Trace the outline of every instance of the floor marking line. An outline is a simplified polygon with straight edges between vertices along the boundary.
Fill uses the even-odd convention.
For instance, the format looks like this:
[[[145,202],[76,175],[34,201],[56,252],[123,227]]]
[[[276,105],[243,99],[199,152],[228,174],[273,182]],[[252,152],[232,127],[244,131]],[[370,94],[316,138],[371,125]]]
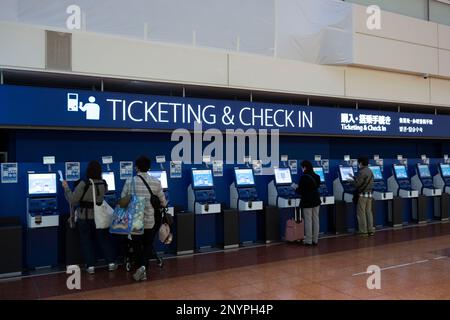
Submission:
[[[407,263],[396,265],[380,268],[380,271],[398,268],[412,265],[417,264],[425,263],[430,261],[430,259],[426,259],[424,260],[420,260],[408,263]],[[366,274],[370,274],[372,273],[365,271],[367,272],[362,272],[353,274],[352,276],[356,276]],[[447,258],[447,256],[441,256],[439,257],[432,258],[435,260]]]

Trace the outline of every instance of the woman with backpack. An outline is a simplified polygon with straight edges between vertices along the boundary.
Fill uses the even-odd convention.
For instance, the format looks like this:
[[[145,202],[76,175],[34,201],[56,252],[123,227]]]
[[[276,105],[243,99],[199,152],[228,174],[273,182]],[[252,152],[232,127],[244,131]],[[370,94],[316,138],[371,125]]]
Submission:
[[[95,186],[96,198],[97,204],[101,204],[107,191],[107,184],[102,178],[102,169],[99,161],[90,161],[86,171],[86,180],[81,180],[72,192],[66,181],[62,181],[62,185],[64,189],[66,200],[72,205],[77,206],[76,213],[76,223],[79,233],[82,254],[87,267],[87,271],[90,275],[95,273],[95,250],[94,252],[95,239],[97,238],[100,246],[107,261],[109,271],[113,271],[117,269],[114,250],[108,229],[96,229],[94,217],[93,186],[90,180],[93,180]]]
[[[159,180],[150,176],[148,172],[150,169],[151,162],[149,158],[145,156],[141,156],[135,160],[135,168],[137,172],[136,176],[127,180],[123,188],[121,196],[123,198],[130,196],[134,189],[136,196],[145,198],[144,219],[144,235],[132,235],[132,242],[133,252],[135,256],[137,265],[137,269],[133,276],[135,281],[147,280],[147,276],[148,262],[151,256],[156,256],[153,244],[155,236],[159,230],[162,219],[162,215],[159,211],[156,215],[155,210],[151,200],[152,193],[157,198],[154,200],[159,201],[159,207],[165,207],[167,203],[161,184]],[[134,188],[131,184],[134,183]]]
[[[314,246],[318,245],[319,227],[319,214],[321,202],[319,191],[320,181],[320,177],[314,172],[313,167],[310,161],[304,160],[301,164],[303,174],[300,179],[296,192],[301,196],[300,206],[303,213],[305,226],[305,238],[303,242],[305,246]]]

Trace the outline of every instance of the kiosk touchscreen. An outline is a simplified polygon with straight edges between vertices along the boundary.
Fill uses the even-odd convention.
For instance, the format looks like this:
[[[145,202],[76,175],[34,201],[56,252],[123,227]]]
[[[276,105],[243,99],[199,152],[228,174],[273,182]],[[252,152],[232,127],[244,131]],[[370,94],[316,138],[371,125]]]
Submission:
[[[354,172],[353,167],[349,166],[340,165],[339,168],[338,178],[335,179],[333,183],[333,189],[335,198],[341,201],[344,201],[348,203],[353,203],[353,195],[354,191],[353,180]]]
[[[412,189],[418,190],[421,195],[430,196],[438,196],[442,194],[442,189],[434,187],[433,179],[430,170],[429,165],[425,164],[416,164],[416,175],[412,177],[411,181]]]
[[[160,181],[162,189],[165,190],[169,189],[168,188],[167,173],[166,171],[149,171],[148,174],[152,177]]]
[[[417,190],[413,190],[411,184],[407,170],[406,165],[397,164],[393,166],[393,174],[388,180],[388,190],[394,193],[394,195],[404,198],[417,198],[419,194]]]
[[[239,187],[255,186],[253,171],[252,169],[235,169],[234,172],[235,172],[236,186]]]
[[[450,164],[442,163],[441,162],[438,166],[438,174],[434,176],[434,183],[435,187],[441,189],[443,193],[444,192],[446,193],[450,193]]]
[[[274,180],[269,183],[268,188],[269,200],[269,204],[281,208],[285,208],[296,207],[299,205],[300,201],[299,197],[296,193],[294,188],[292,185],[292,178],[290,168],[274,168]]]
[[[325,183],[325,178],[324,171],[322,167],[314,167],[313,170],[318,176],[319,174],[320,180],[321,183]]]
[[[221,212],[221,207],[220,203],[217,203],[212,172],[210,169],[192,169],[192,183],[188,189],[188,198],[189,210],[197,214],[212,213],[216,213]]]
[[[334,204],[334,196],[330,196],[326,183],[326,181],[323,167],[313,167],[313,171],[320,177],[320,182],[319,191],[321,198],[322,205]]]
[[[115,192],[116,190],[115,181],[115,177],[114,172],[103,172],[102,175],[102,179],[106,181],[108,190],[108,192]]]
[[[255,181],[253,171],[251,168],[235,168],[234,171],[235,178],[235,182],[230,186],[230,207],[234,209],[239,209],[239,211],[248,211],[263,210],[263,202],[259,200],[257,191],[255,185]]]
[[[30,196],[45,195],[55,195],[57,192],[57,184],[56,186],[57,180],[56,173],[29,173],[28,176],[28,193]]]
[[[393,199],[393,193],[389,192],[382,173],[381,167],[377,165],[372,165],[368,167],[372,172],[374,177],[373,190],[373,198],[376,200],[389,200]]]
[[[288,185],[292,184],[292,180],[291,173],[289,168],[275,168],[274,171],[276,185]]]

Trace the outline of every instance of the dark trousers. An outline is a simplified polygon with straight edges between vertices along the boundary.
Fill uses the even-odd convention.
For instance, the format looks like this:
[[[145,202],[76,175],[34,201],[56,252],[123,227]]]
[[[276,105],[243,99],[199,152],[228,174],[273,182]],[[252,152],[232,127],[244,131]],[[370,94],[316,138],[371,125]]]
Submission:
[[[92,219],[79,219],[77,222],[80,238],[81,245],[81,249],[84,260],[88,267],[95,266],[96,259],[95,252],[95,241],[97,240],[100,248],[108,264],[109,263],[114,263],[116,257],[115,251],[113,247],[111,234],[110,234],[108,229],[96,229],[95,225],[95,221]]]
[[[148,263],[150,258],[157,258],[156,252],[153,245],[156,233],[159,229],[156,224],[152,229],[145,229],[143,235],[133,235],[132,240],[133,252],[135,252],[137,267],[145,266],[148,270]]]

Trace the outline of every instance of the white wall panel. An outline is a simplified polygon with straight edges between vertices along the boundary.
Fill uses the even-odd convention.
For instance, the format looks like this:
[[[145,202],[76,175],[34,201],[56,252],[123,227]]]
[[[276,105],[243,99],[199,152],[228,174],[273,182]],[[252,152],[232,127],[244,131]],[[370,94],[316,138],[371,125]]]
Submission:
[[[13,24],[0,23],[0,65],[24,68],[33,68],[41,69],[45,68],[45,31],[36,28]]]
[[[450,107],[450,82],[449,80],[439,79],[431,79],[431,104],[445,105]]]
[[[325,66],[305,63],[297,61],[268,58],[257,56],[230,54],[230,86],[235,87],[239,87],[290,92],[305,93],[324,94],[336,96],[344,96],[344,69],[339,67]]]
[[[439,75],[442,76],[449,77],[450,79],[450,50],[439,50]]]
[[[429,103],[429,87],[430,79],[424,79],[418,76],[398,74],[396,73],[348,67],[346,73],[346,95],[349,97],[400,102],[425,104]]]
[[[199,83],[213,85],[227,85],[227,53],[183,47],[156,44],[142,41],[136,41],[120,38],[78,33],[73,33],[73,71],[124,77],[134,77],[168,81]]]
[[[439,48],[444,49],[450,50],[450,26],[440,25],[438,25],[439,41]]]

